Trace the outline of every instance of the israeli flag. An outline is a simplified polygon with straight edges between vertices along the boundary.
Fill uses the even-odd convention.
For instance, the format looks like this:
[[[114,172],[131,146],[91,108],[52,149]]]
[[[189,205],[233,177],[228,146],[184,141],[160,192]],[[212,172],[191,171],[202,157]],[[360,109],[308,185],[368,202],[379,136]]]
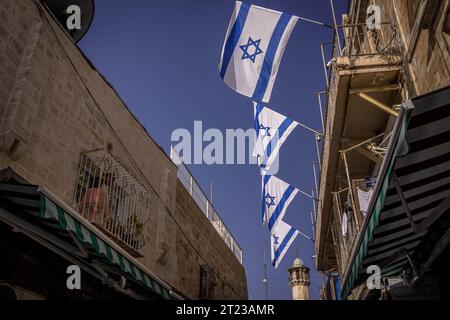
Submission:
[[[275,79],[278,71],[282,56],[291,33],[299,17],[297,17],[284,13],[236,1],[234,10],[228,28],[222,51],[221,60],[219,67],[221,77],[230,88],[257,101],[269,102]]]
[[[258,165],[274,174],[275,172],[271,169],[272,165],[277,158],[280,148],[288,137],[298,124],[298,122],[294,121],[289,118],[266,107],[259,103],[254,102],[254,119],[256,135],[256,141],[253,156],[257,158]]]
[[[287,208],[298,192],[299,190],[278,178],[272,175],[264,175],[262,179],[262,220],[264,224],[268,223],[268,227],[271,232],[279,221],[283,218]]]
[[[294,240],[298,236],[299,232],[294,228],[288,224],[281,220],[279,222],[271,233],[271,252],[272,264],[276,269]]]

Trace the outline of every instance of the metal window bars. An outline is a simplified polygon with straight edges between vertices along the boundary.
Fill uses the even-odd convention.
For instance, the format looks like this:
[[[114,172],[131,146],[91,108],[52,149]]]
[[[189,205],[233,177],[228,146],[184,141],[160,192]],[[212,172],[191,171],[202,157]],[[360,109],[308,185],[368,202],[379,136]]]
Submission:
[[[134,257],[143,257],[142,250],[145,244],[146,234],[146,224],[149,220],[150,200],[148,191],[106,150],[102,149],[81,154],[72,207]]]
[[[172,147],[170,157],[178,167],[177,178],[188,192],[194,201],[203,213],[208,219],[217,232],[242,265],[243,257],[242,250],[225,224],[222,220],[210,201],[185,165],[182,162],[175,150]]]

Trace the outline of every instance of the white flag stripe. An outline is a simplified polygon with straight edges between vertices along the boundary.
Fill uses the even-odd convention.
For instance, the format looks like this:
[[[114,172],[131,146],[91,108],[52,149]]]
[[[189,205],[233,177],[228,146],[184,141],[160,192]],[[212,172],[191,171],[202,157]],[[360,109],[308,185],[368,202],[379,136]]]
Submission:
[[[257,101],[269,101],[271,93],[285,47],[291,33],[297,21],[296,17],[276,11],[244,3],[237,1],[228,27],[219,67],[221,77],[230,88]]]
[[[273,164],[275,159],[279,154],[279,150],[293,130],[294,130],[298,123],[294,122],[293,121],[283,133],[280,137],[278,134],[276,139],[274,142],[275,146],[271,152],[267,160],[268,161],[265,161],[267,169],[270,169],[271,165]]]
[[[242,4],[242,2],[238,1],[235,2],[235,7],[233,11],[231,19],[227,29],[225,40],[222,50],[221,57],[219,65],[219,70],[221,70],[221,66],[223,65],[224,61],[224,57],[225,49],[227,45],[227,39],[230,39],[230,34],[232,31],[238,17],[238,14],[241,13],[241,19],[243,18],[242,16],[243,12],[240,11]],[[223,78],[222,74],[221,77]]]
[[[264,96],[262,100],[264,102],[269,102],[274,84],[276,79],[279,68],[287,43],[292,32],[297,22],[298,18],[294,16],[292,19],[290,19],[285,31],[285,40],[281,41],[281,42],[277,49],[273,62],[272,73],[269,79],[265,92]]]
[[[291,245],[298,235],[299,233],[297,230],[288,224],[281,220],[274,229],[271,233],[271,250],[272,264],[276,269],[288,250]]]

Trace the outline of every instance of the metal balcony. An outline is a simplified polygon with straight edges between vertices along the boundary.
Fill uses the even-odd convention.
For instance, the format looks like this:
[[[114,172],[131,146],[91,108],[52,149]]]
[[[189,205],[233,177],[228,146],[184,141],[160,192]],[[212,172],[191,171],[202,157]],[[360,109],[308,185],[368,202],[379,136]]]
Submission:
[[[401,91],[402,87],[402,70],[398,34],[394,27],[387,23],[382,23],[380,29],[368,30],[365,24],[345,25],[339,27],[344,37],[335,36],[333,43],[332,58],[328,64],[329,76],[327,86],[327,95],[325,128],[319,198],[323,199],[319,204],[316,233],[317,235],[316,248],[318,255],[317,263],[319,270],[328,270],[337,267],[335,248],[339,243],[333,243],[332,224],[334,194],[347,188],[351,205],[355,206],[355,193],[352,180],[375,176],[381,165],[383,153],[382,141],[388,142],[390,132],[398,115],[397,105],[402,101]],[[356,234],[361,226],[361,219],[354,219]]]

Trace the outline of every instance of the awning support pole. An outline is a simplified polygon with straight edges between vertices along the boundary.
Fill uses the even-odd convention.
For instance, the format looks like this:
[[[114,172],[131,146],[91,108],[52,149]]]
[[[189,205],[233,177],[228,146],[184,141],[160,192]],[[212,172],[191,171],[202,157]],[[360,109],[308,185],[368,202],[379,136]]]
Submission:
[[[397,176],[394,170],[393,177],[393,181],[397,192],[399,196],[402,203],[403,207],[405,210],[409,221],[411,226],[416,234],[418,234],[422,232],[422,230],[420,226],[415,223],[408,205],[406,200],[404,194]]]

